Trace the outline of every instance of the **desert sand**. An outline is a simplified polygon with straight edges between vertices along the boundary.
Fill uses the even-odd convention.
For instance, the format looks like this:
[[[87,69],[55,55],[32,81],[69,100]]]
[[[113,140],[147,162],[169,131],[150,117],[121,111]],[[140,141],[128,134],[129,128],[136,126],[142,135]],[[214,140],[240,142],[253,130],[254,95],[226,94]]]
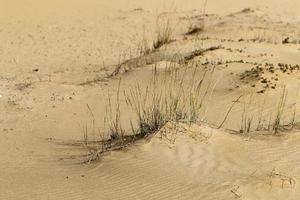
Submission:
[[[300,39],[300,2],[296,0],[281,1],[277,0],[192,0],[154,1],[138,0],[112,0],[108,1],[94,0],[43,0],[0,0],[0,200],[81,200],[118,199],[209,199],[213,200],[226,199],[264,200],[271,199],[300,199],[300,132],[299,127]],[[131,123],[136,127],[136,117],[124,94],[137,84],[145,91],[152,79],[154,71],[158,78],[165,77],[174,71],[181,75],[185,74],[184,81],[197,83],[205,73],[210,74],[204,83],[204,99],[196,123],[167,122],[154,133],[119,150],[106,152],[95,159],[90,159],[91,154],[89,146],[99,140],[99,131],[105,135],[109,130],[104,120],[112,109],[120,108],[120,122],[127,135],[131,133]],[[155,49],[151,49],[159,28],[170,27],[170,40]],[[160,82],[158,88],[164,88],[164,82]]]

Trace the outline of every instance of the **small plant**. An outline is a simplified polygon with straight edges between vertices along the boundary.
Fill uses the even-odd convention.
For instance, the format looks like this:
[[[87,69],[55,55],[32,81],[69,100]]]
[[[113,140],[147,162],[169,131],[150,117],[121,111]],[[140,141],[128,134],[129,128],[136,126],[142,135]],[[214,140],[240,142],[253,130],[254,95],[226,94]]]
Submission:
[[[198,80],[196,66],[192,72],[192,77],[187,76],[188,67],[187,66],[182,74],[182,70],[166,71],[161,77],[154,69],[152,79],[149,85],[143,88],[138,83],[128,91],[124,91],[124,96],[128,106],[129,106],[136,115],[137,123],[132,123],[130,120],[131,132],[126,134],[121,124],[120,91],[121,79],[118,85],[116,104],[113,104],[110,97],[109,97],[105,120],[108,126],[108,131],[105,138],[102,131],[102,140],[93,142],[91,146],[88,136],[88,132],[87,125],[84,129],[84,139],[83,146],[88,149],[87,162],[100,159],[101,155],[111,151],[122,149],[132,144],[137,140],[142,139],[158,131],[168,123],[183,123],[190,124],[198,121],[200,111],[203,106],[203,101],[207,94],[211,84],[209,83],[207,87],[203,87],[203,82],[206,81],[207,73],[204,73]],[[88,107],[93,117],[93,132],[95,132],[94,123],[94,117],[90,108]],[[211,81],[210,77],[207,81]]]
[[[199,112],[202,107],[205,96],[200,97],[203,92],[202,85],[205,78],[205,73],[201,79],[197,81],[195,77],[196,71],[191,78],[190,81],[186,81],[183,74],[182,78],[177,70],[165,76],[163,80],[159,79],[154,71],[152,82],[143,90],[139,84],[131,88],[129,92],[125,94],[127,103],[133,110],[136,114],[138,122],[138,129],[137,133],[144,136],[157,131],[168,122],[178,122],[191,123],[196,122],[199,116]],[[164,87],[158,87],[162,85]]]
[[[151,53],[152,49],[151,45],[149,41],[146,37],[147,36],[143,36],[143,37],[139,43],[138,46],[138,55],[141,56],[147,55]]]
[[[248,103],[244,97],[243,107],[242,118],[241,124],[240,133],[247,134],[249,134],[251,132],[253,124],[253,116],[250,115],[248,109],[249,109],[249,105],[253,104],[252,103],[252,95],[251,95],[249,100]]]
[[[153,44],[153,49],[157,49],[161,47],[165,44],[167,44],[171,42],[172,40],[173,32],[173,28],[171,26],[170,20],[167,20],[163,21],[160,25],[159,19],[158,17],[157,22],[157,26],[155,38]]]
[[[263,119],[263,113],[265,104],[265,100],[263,103],[263,104],[258,106],[258,119],[256,131],[262,130],[264,128]]]
[[[277,109],[277,110],[274,122],[272,128],[272,129],[275,133],[279,133],[280,127],[281,129],[282,122],[282,118],[285,106],[287,94],[286,87],[284,87],[282,91],[281,95]]]
[[[266,102],[264,101],[263,105],[259,106],[258,107],[258,115],[250,115],[250,114],[249,110],[253,109],[251,100],[251,96],[249,102],[244,101],[243,104],[243,111],[241,120],[241,124],[240,133],[250,133],[252,130],[253,125],[256,123],[256,131],[267,131],[276,134],[280,133],[280,131],[286,130],[290,130],[292,129],[298,124],[296,120],[296,103],[295,103],[288,107],[293,107],[294,109],[291,118],[288,122],[284,122],[283,118],[285,113],[287,97],[287,91],[285,86],[284,86],[279,96],[279,99],[277,107],[275,112],[271,113],[269,113],[269,117],[267,125],[265,122],[266,121],[263,117],[263,113]]]
[[[191,23],[189,26],[188,30],[185,35],[193,35],[198,34],[204,31],[204,24],[203,22],[199,24],[197,24]]]
[[[292,118],[291,118],[289,126],[293,129],[296,125],[297,124],[296,120],[297,108],[297,102],[292,106],[294,107],[293,112]],[[296,98],[298,98],[299,88],[297,88],[297,93]]]
[[[120,138],[122,139],[124,136],[125,132],[123,128],[122,129],[121,121],[120,100],[120,88],[121,80],[120,78],[118,85],[117,94],[117,98],[114,112],[112,109],[111,97],[109,96],[108,104],[109,102],[109,104],[106,111],[107,120],[109,124],[109,135],[112,140]],[[113,117],[112,114],[112,113],[115,113]]]

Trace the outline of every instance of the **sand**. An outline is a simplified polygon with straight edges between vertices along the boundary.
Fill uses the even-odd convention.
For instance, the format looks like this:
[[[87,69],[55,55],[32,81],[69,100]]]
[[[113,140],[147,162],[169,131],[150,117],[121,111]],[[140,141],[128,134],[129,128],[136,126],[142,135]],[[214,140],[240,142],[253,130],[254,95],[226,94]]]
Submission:
[[[205,1],[194,0],[154,1],[137,0],[111,1],[82,0],[46,1],[29,0],[17,1],[0,0],[0,131],[0,199],[24,200],[139,199],[300,199],[298,183],[300,176],[299,144],[300,140],[297,128],[275,135],[268,131],[255,131],[248,134],[240,133],[242,119],[251,119],[255,130],[260,117],[266,126],[270,117],[276,115],[283,88],[288,92],[283,118],[286,123],[290,122],[294,112],[299,110],[298,100],[300,53],[300,3],[296,0],[281,1],[277,0],[230,0],[226,1],[208,0],[204,10]],[[185,69],[181,61],[188,58],[200,66],[195,77],[201,77],[204,68],[216,67],[212,77],[213,89],[206,101],[201,116],[203,122],[189,126],[180,123],[175,125],[179,131],[174,132],[169,123],[152,137],[140,141],[126,149],[109,153],[96,162],[82,163],[82,155],[87,155],[84,146],[66,145],[82,141],[85,126],[92,127],[93,118],[96,126],[105,131],[104,120],[109,95],[115,100],[120,77],[121,81],[120,91],[125,91],[138,82],[144,88],[150,81],[154,66],[158,68],[158,73],[164,75],[167,66],[173,66],[183,73]],[[154,39],[158,16],[168,19],[172,27],[174,41],[145,56],[139,56],[138,46],[143,38]],[[120,103],[124,128],[129,129],[129,121],[134,119],[134,113],[126,105],[125,98],[121,95]],[[200,25],[204,24],[204,30],[198,34],[186,35],[191,24]],[[117,76],[109,77],[117,65],[127,60],[123,68]],[[226,120],[222,123],[231,104],[235,104]],[[200,55],[192,56],[199,49],[204,52]],[[187,77],[191,77],[194,71],[188,70]],[[99,136],[92,134],[88,138],[92,140]],[[238,102],[232,102],[242,95]],[[299,120],[298,111],[294,117]],[[93,117],[86,106],[91,108]]]

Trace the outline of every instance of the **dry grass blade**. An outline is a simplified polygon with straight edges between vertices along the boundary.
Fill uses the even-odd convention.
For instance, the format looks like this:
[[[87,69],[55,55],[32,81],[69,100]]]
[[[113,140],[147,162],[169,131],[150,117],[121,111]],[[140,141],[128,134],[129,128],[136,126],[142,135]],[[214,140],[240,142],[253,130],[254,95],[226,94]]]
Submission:
[[[226,121],[235,104],[241,99],[242,95],[240,96],[234,101],[233,102],[229,109],[228,110],[223,120],[218,127],[218,129],[222,128],[222,127]]]

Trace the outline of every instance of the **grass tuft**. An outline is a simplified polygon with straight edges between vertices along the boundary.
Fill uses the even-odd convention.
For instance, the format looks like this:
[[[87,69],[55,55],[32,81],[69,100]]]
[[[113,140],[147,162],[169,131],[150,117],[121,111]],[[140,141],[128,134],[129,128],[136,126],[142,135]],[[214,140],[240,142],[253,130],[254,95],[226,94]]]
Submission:
[[[204,23],[202,23],[198,25],[192,24],[190,24],[190,25],[187,32],[186,31],[185,35],[193,35],[198,34],[204,31]]]
[[[128,90],[124,91],[124,97],[128,107],[136,116],[136,122],[130,121],[131,132],[126,132],[121,123],[120,95],[121,95],[120,89],[121,81],[120,79],[117,92],[117,98],[114,105],[109,97],[105,120],[108,126],[108,131],[105,138],[103,133],[102,140],[91,143],[89,142],[87,125],[84,129],[84,146],[89,148],[86,162],[89,162],[100,159],[102,155],[111,151],[123,149],[137,141],[157,132],[168,123],[180,123],[191,124],[197,122],[199,118],[201,109],[203,108],[203,103],[211,84],[206,82],[211,81],[211,78],[206,79],[209,75],[206,71],[201,77],[197,76],[197,67],[191,69],[187,67],[183,70],[166,71],[159,75],[154,68],[150,83],[145,88],[141,85],[137,83]],[[93,131],[95,131],[94,124],[93,120]],[[213,70],[210,74],[212,76]],[[91,109],[89,108],[90,112],[92,113]]]
[[[197,121],[203,104],[203,99],[205,95],[200,98],[203,89],[202,84],[206,77],[205,73],[200,80],[196,79],[194,74],[188,82],[186,79],[188,77],[181,76],[177,70],[169,74],[162,80],[158,78],[154,71],[151,83],[143,90],[139,84],[131,88],[125,95],[126,101],[136,115],[138,120],[137,121],[138,127],[136,132],[144,136],[156,132],[168,122],[176,122],[193,123]],[[163,88],[160,86],[163,85]]]
[[[159,21],[159,17],[157,21],[157,26],[155,38],[153,42],[153,49],[158,49],[164,45],[170,43],[172,41],[173,33],[173,28],[171,26],[170,20],[166,20],[161,23]]]

